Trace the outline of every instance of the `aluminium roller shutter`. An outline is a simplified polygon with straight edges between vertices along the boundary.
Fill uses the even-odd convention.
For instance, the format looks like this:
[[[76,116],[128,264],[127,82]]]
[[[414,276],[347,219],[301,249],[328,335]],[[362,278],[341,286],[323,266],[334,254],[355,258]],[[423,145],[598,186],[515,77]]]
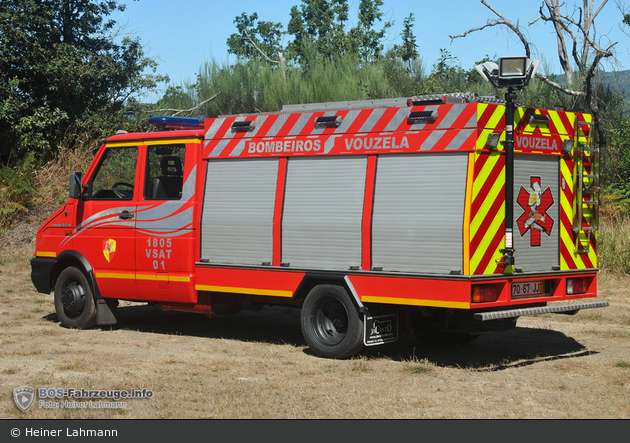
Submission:
[[[201,227],[201,258],[213,263],[257,265],[272,262],[273,244],[273,219],[278,171],[278,159],[260,159],[240,160],[217,160],[208,162]]]
[[[435,273],[448,274],[454,271],[463,271],[463,223],[466,187],[467,153],[445,153],[412,155],[379,156],[377,166],[373,214],[372,237],[372,267],[383,270],[418,273]]]
[[[358,267],[361,263],[361,228],[367,160],[367,156],[353,156],[351,157],[305,158],[290,158],[288,161],[282,227],[282,262],[298,268],[335,269],[347,270],[352,267]]]

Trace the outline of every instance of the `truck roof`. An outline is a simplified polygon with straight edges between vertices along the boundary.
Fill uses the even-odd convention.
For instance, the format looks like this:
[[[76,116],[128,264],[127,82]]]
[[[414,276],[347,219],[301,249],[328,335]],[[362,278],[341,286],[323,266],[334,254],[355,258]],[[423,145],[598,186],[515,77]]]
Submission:
[[[119,133],[106,139],[106,143],[122,142],[137,141],[151,139],[185,138],[190,137],[203,137],[205,132],[202,126],[198,129],[192,130],[167,130],[151,132]]]

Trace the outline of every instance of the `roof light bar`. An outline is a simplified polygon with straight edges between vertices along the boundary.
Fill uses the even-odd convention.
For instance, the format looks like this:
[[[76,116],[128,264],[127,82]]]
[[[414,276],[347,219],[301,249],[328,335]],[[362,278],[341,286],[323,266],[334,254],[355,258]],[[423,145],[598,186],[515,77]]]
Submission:
[[[415,122],[421,121],[430,122],[437,120],[438,116],[438,110],[426,110],[424,111],[419,111],[411,112],[408,116],[408,120]]]
[[[254,130],[256,126],[256,122],[257,121],[254,120],[250,121],[236,121],[232,123],[231,129],[236,132],[241,132]]]
[[[316,118],[315,123],[316,126],[339,126],[342,122],[342,117],[340,116],[322,116]]]
[[[161,130],[173,130],[177,129],[181,130],[186,129],[196,129],[203,126],[204,117],[184,117],[162,116],[157,116],[148,119],[148,123]]]
[[[425,96],[418,96],[411,98],[407,102],[408,106],[421,106],[432,105],[447,104],[447,96],[445,95],[439,96],[441,95],[427,95]]]
[[[528,120],[529,124],[548,124],[551,118],[547,115],[539,114],[529,114],[528,116]]]

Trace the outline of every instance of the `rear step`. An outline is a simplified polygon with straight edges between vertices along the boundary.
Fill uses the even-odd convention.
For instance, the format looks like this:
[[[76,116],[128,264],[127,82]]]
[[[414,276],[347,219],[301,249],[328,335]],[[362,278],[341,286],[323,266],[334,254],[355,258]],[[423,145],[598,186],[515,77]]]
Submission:
[[[597,308],[610,306],[608,301],[598,301],[599,302],[576,303],[578,304],[537,307],[510,310],[475,313],[473,318],[476,320],[485,321],[499,319],[518,317],[528,315],[534,315],[548,313],[555,313],[574,314],[583,309]]]

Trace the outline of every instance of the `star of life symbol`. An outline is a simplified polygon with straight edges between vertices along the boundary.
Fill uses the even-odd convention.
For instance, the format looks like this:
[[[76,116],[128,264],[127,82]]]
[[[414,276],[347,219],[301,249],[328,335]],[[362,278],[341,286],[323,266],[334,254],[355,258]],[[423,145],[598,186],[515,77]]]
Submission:
[[[541,177],[531,176],[529,189],[525,189],[522,185],[516,201],[524,211],[517,221],[521,237],[523,237],[529,230],[530,234],[530,247],[541,246],[541,233],[543,232],[550,237],[554,222],[553,218],[547,214],[547,210],[554,204],[553,194],[548,186],[543,192],[541,184]]]
[[[22,412],[26,412],[31,407],[35,400],[36,392],[34,388],[28,387],[19,387],[14,389],[13,394],[14,401],[16,405]]]

